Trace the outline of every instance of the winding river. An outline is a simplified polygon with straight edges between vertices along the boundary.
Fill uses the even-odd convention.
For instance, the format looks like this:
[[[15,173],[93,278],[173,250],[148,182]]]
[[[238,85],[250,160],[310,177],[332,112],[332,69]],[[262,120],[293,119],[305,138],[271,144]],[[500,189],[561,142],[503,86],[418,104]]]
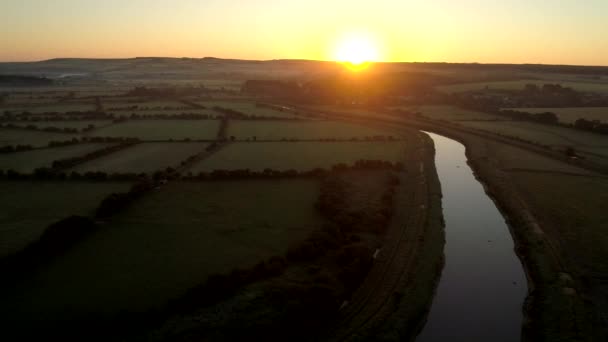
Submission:
[[[444,248],[445,256],[445,264],[426,324],[416,341],[421,342],[450,341],[513,341],[520,341],[523,318],[523,304],[527,291],[527,284],[523,267],[514,250],[514,244],[508,227],[502,215],[476,178],[467,163],[464,146],[458,142],[436,134],[427,133],[434,141],[436,152],[435,162],[443,193],[442,203],[445,222],[446,243]]]

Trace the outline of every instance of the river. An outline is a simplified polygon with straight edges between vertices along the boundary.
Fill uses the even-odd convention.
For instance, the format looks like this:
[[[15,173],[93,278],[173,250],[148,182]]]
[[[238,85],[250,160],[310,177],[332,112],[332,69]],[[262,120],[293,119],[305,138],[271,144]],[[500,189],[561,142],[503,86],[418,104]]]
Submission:
[[[491,199],[485,192],[482,184],[477,181],[471,169],[468,165],[464,146],[458,142],[436,134],[427,133],[434,141],[436,152],[435,162],[443,193],[442,204],[445,223],[446,243],[444,248],[445,256],[445,264],[426,324],[416,341],[421,342],[450,341],[503,341],[515,342],[520,341],[523,318],[523,305],[527,292],[527,282],[521,262],[515,253],[513,240],[504,218]]]

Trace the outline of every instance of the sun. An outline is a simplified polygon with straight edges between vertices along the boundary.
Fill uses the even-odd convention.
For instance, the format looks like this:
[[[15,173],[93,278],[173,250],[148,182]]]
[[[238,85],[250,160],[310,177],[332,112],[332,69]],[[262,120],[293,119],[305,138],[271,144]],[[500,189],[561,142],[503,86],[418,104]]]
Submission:
[[[378,61],[379,57],[379,54],[377,46],[372,38],[366,35],[360,34],[353,34],[341,39],[338,43],[335,49],[335,60],[355,66],[361,66],[370,62]]]

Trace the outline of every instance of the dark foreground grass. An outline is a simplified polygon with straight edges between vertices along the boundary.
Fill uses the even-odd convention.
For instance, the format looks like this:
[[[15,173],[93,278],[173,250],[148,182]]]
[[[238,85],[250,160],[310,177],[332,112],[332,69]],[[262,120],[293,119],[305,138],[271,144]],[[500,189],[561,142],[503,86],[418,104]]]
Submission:
[[[2,316],[14,323],[22,325],[39,324],[46,327],[91,315],[113,317],[122,312],[141,312],[160,307],[170,299],[178,297],[191,287],[204,282],[208,275],[227,272],[236,267],[249,267],[273,255],[283,255],[292,242],[306,238],[311,230],[323,223],[313,207],[318,194],[318,183],[313,180],[292,180],[288,181],[250,181],[183,183],[173,183],[145,197],[65,254],[58,257],[45,268],[23,280],[10,291],[4,291]]]

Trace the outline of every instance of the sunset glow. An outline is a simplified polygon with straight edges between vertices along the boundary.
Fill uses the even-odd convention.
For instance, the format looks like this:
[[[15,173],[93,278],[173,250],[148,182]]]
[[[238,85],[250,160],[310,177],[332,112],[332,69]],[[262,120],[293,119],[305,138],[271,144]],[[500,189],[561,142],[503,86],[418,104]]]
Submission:
[[[363,35],[352,35],[345,38],[340,42],[336,48],[335,57],[337,61],[348,63],[354,66],[359,66],[367,62],[378,61],[380,57],[377,46],[372,40],[371,38]]]

